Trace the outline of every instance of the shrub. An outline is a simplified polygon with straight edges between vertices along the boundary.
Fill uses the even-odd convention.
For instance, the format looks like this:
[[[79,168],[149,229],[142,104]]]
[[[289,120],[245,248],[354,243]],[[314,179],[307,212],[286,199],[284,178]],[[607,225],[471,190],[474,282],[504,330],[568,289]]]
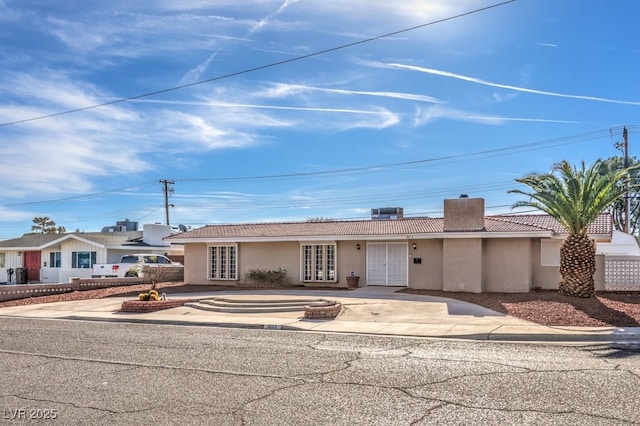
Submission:
[[[260,284],[279,285],[290,285],[292,280],[287,274],[286,270],[278,267],[278,270],[274,270],[252,269],[245,273],[245,280],[250,283]]]

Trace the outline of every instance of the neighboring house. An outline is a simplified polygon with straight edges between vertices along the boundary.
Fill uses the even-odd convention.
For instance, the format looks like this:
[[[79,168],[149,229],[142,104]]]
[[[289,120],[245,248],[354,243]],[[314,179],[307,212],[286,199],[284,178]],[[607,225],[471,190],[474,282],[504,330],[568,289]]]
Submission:
[[[11,282],[16,283],[16,268],[26,268],[28,282],[57,283],[69,282],[69,277],[90,278],[94,263],[118,263],[122,255],[136,253],[165,254],[182,257],[182,246],[174,247],[162,239],[171,234],[171,228],[164,225],[150,224],[144,226],[143,231],[78,232],[59,234],[26,234],[21,237],[0,242],[0,282],[8,282],[8,269],[14,270]]]
[[[483,198],[461,198],[444,201],[444,218],[404,218],[400,215],[380,216],[378,209],[371,220],[349,220],[211,225],[168,237],[164,240],[184,244],[185,266],[185,284],[234,285],[242,280],[245,273],[253,269],[276,270],[285,269],[296,284],[346,287],[346,276],[360,275],[360,285],[403,286],[419,289],[474,292],[527,292],[536,287],[557,288],[560,280],[559,267],[559,244],[568,235],[556,220],[547,215],[513,215],[485,216]],[[605,213],[589,228],[589,235],[597,242],[610,242],[612,234],[612,219]],[[596,273],[596,288],[602,288],[604,279],[603,256],[598,256],[598,269]]]
[[[627,234],[621,231],[616,231],[614,230],[612,234],[611,242],[598,244],[597,249],[597,253],[607,256],[626,256],[640,258],[640,248],[636,239],[635,236]]]

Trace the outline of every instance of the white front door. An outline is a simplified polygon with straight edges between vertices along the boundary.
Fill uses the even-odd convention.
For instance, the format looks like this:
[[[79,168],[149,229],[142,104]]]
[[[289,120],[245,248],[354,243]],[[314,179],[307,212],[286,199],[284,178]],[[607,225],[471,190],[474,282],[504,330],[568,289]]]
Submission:
[[[367,285],[380,286],[408,286],[408,248],[407,243],[369,243],[367,246]]]

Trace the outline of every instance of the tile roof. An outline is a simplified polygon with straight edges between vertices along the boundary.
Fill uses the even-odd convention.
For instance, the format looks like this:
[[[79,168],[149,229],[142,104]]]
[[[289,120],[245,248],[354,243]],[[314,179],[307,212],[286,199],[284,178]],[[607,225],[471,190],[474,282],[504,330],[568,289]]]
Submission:
[[[437,234],[444,233],[443,226],[444,222],[443,218],[433,218],[422,217],[391,220],[343,220],[308,222],[281,222],[234,224],[209,225],[166,238],[175,241],[196,240],[271,238],[275,239],[325,237],[374,237]],[[485,229],[479,232],[492,233],[518,233],[567,234],[563,227],[554,219],[547,215],[500,215],[485,217]],[[589,232],[593,234],[610,234],[612,230],[611,215],[603,214],[591,226]]]
[[[552,231],[556,234],[567,234],[567,232],[557,220],[550,216],[545,214],[531,214],[527,215],[509,215],[491,216],[490,218],[494,220],[507,222],[514,230],[519,226],[530,226]],[[611,234],[613,227],[613,223],[612,216],[608,213],[603,213],[588,227],[588,234]]]

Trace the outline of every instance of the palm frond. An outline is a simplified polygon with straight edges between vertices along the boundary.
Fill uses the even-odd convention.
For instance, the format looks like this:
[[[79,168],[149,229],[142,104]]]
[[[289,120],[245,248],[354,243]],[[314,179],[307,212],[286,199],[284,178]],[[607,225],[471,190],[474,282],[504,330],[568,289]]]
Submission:
[[[611,205],[625,196],[630,173],[639,167],[614,170],[608,169],[602,160],[598,160],[588,168],[583,160],[579,168],[573,166],[565,160],[553,165],[551,171],[547,173],[533,173],[515,180],[519,183],[531,189],[530,190],[514,189],[507,192],[528,196],[529,200],[516,202],[512,207],[530,207],[538,209],[552,216],[571,234],[585,234],[589,225],[603,212]],[[635,184],[628,189],[638,189],[640,184]]]

